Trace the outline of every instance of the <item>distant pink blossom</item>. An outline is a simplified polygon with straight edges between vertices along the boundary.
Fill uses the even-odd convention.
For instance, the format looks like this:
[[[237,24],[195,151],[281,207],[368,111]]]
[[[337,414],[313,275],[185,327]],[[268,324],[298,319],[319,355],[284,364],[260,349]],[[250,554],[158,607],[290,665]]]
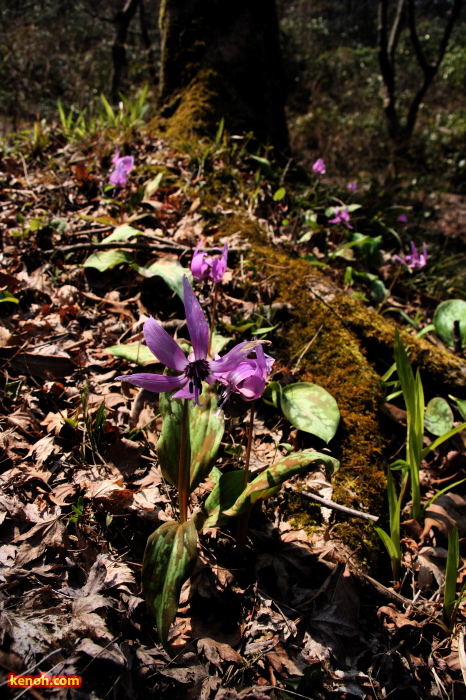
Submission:
[[[337,206],[334,212],[334,219],[329,219],[328,223],[333,224],[340,223],[349,229],[355,228],[349,224],[350,218],[348,207],[341,208]]]
[[[408,218],[406,214],[402,213],[397,217],[397,221],[402,223],[406,223],[408,222]]]
[[[358,185],[357,181],[351,181],[347,183],[346,187],[349,193],[355,193],[358,189]]]
[[[426,266],[427,262],[427,247],[425,241],[423,244],[423,252],[419,253],[413,241],[411,241],[410,244],[411,251],[411,255],[406,255],[404,259],[397,255],[394,255],[393,258],[411,270],[420,269]]]
[[[114,169],[110,175],[109,181],[114,187],[121,188],[127,185],[127,174],[130,172],[134,165],[134,156],[129,156],[119,157],[119,151],[117,150],[114,156],[113,161]]]
[[[326,172],[326,167],[324,162],[322,158],[318,158],[314,163],[312,166],[312,171],[316,174],[320,175],[324,175]]]
[[[191,269],[194,279],[199,280],[211,279],[215,283],[220,283],[226,270],[227,266],[228,244],[225,242],[222,250],[215,248],[222,255],[218,256],[210,256],[205,252],[199,251],[204,242],[203,238],[197,245],[194,250],[191,265]]]

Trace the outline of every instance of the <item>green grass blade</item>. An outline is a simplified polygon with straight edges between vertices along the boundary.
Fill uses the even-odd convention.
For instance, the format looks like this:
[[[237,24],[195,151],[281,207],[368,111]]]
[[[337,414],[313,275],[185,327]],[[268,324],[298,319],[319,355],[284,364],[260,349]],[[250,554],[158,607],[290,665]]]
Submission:
[[[449,628],[454,622],[452,613],[454,609],[456,597],[456,587],[459,563],[459,538],[457,525],[455,526],[448,537],[448,551],[446,565],[446,570],[444,588],[444,600],[443,615],[445,623]]]
[[[425,458],[429,452],[435,449],[444,442],[448,439],[462,430],[466,428],[466,423],[462,423],[462,424],[445,433],[445,434],[439,437],[433,442],[428,446],[422,450],[421,455],[421,459]]]

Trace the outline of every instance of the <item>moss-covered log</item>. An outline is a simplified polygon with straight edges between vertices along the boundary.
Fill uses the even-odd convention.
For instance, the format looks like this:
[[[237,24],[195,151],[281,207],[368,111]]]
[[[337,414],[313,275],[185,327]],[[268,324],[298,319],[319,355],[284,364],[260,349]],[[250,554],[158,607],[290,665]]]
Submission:
[[[331,277],[318,271],[308,263],[272,249],[254,244],[253,253],[257,266],[273,276],[277,300],[293,305],[292,317],[283,329],[280,353],[290,369],[299,358],[300,379],[317,383],[327,389],[337,400],[342,418],[338,432],[331,445],[332,452],[341,462],[341,469],[334,479],[336,500],[341,503],[363,508],[377,515],[383,514],[386,504],[386,473],[387,463],[381,431],[379,406],[384,396],[383,385],[376,368],[382,364],[387,367],[393,363],[395,325],[357,299],[342,291]],[[401,336],[410,354],[414,367],[419,367],[424,385],[439,392],[451,392],[460,397],[466,397],[466,365],[462,360],[422,339],[418,339],[401,330]],[[372,528],[358,520],[353,519],[336,526],[337,533],[348,543],[357,547],[363,546],[366,552],[379,547]],[[295,508],[299,523],[305,526],[308,503],[304,501]]]
[[[274,0],[225,0],[221,3],[214,0],[164,0],[161,7],[160,22],[162,37],[160,96],[163,116],[167,117],[167,134],[178,139],[199,135],[213,137],[221,119],[225,118],[225,127],[232,133],[254,132],[257,139],[270,142],[282,150],[287,150],[288,137],[284,111],[284,88],[280,60],[278,24]]]

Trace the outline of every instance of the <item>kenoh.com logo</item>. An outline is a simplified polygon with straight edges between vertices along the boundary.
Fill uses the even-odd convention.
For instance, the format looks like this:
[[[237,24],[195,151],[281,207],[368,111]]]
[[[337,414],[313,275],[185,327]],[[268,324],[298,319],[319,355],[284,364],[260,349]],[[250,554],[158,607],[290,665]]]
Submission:
[[[60,688],[78,688],[82,686],[82,680],[81,676],[64,675],[50,676],[46,674],[35,675],[19,675],[9,672],[7,682],[9,687]]]

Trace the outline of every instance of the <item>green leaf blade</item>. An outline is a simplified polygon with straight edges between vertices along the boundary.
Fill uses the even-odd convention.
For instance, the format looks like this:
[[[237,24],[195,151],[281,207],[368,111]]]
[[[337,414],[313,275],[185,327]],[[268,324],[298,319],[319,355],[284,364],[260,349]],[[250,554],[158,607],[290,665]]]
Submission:
[[[266,498],[270,490],[282,484],[293,476],[304,470],[311,464],[323,464],[327,472],[334,473],[339,467],[339,462],[328,455],[317,452],[307,451],[286,456],[264,471],[252,481],[248,485],[240,495],[232,507],[223,512],[225,515],[232,516],[240,515],[243,513],[260,498]]]
[[[171,521],[160,526],[148,539],[143,561],[142,580],[144,593],[148,609],[155,619],[158,632],[164,647],[166,648],[170,626],[175,618],[179,603],[179,597],[183,583],[189,578],[195,567],[197,556],[197,530],[192,520],[182,523]]]
[[[224,430],[224,417],[222,412],[217,415],[218,407],[216,395],[207,384],[203,384],[203,391],[200,397],[201,406],[190,406],[188,410],[189,426],[189,437],[191,453],[190,488],[190,493],[204,480],[214,465]],[[172,398],[168,393],[160,394],[160,401],[159,406],[163,419],[162,431],[157,446],[157,453],[164,478],[173,485],[177,487],[181,439],[183,400]]]

